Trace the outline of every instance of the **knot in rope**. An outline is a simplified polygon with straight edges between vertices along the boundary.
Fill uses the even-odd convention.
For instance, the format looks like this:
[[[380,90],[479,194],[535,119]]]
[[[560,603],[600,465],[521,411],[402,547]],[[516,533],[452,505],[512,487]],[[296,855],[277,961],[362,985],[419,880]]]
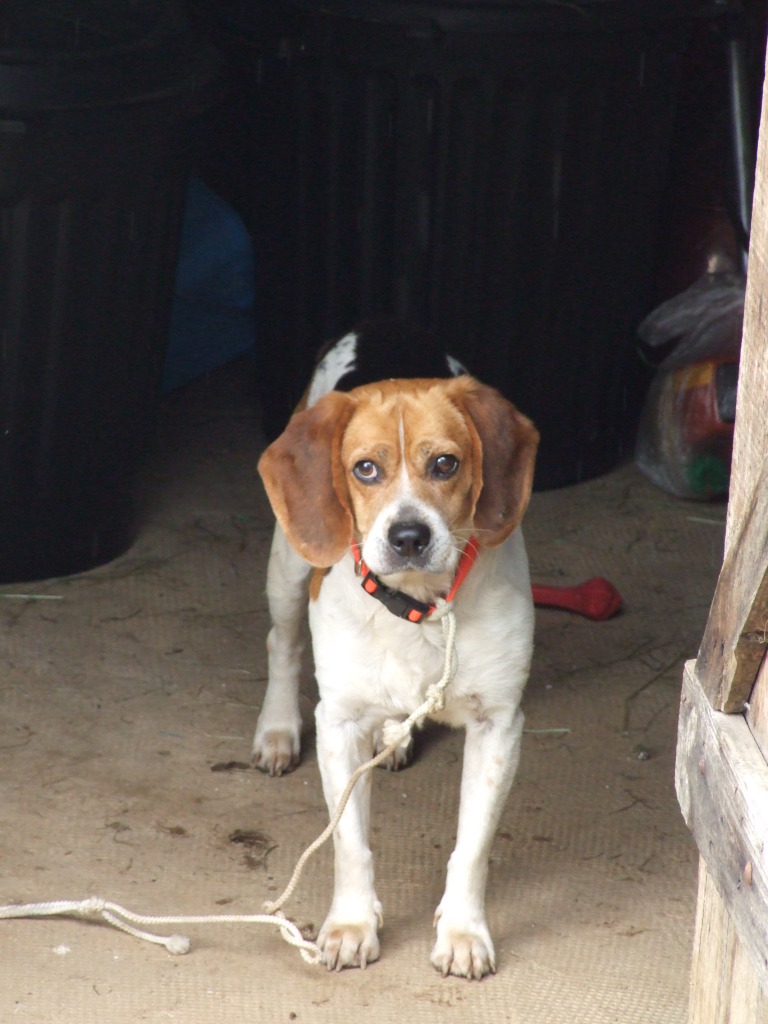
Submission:
[[[430,705],[430,713],[441,712],[445,706],[445,691],[437,684],[433,684],[427,689],[426,698]]]

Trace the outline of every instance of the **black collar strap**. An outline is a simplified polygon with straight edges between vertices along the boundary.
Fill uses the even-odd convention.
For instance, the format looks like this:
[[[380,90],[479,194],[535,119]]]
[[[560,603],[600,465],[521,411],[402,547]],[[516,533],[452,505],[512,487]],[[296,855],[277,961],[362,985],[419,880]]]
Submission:
[[[399,590],[387,586],[374,573],[370,571],[364,561],[358,544],[353,541],[352,550],[358,572],[362,575],[362,587],[369,594],[377,599],[394,615],[414,623],[420,623],[435,611],[435,605],[424,603]],[[451,602],[473,564],[478,552],[478,544],[473,536],[468,542],[461,556],[452,588],[446,597],[446,601]]]

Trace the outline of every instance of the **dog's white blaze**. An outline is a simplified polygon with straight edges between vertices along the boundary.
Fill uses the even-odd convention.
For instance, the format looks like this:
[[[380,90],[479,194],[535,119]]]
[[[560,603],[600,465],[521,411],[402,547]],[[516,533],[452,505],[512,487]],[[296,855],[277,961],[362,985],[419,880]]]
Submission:
[[[321,398],[335,389],[339,381],[347,373],[355,369],[356,363],[358,334],[351,332],[339,340],[326,354],[317,366],[311,384],[307,400],[307,407],[311,407]]]
[[[409,468],[406,446],[406,435],[403,410],[400,410],[398,424],[398,439],[400,462],[398,475],[399,485],[392,499],[377,515],[362,546],[363,558],[373,571],[383,576],[399,573],[401,566],[389,542],[389,531],[392,524],[406,517],[424,523],[429,529],[432,537],[425,563],[420,567],[423,572],[437,574],[454,572],[459,554],[453,543],[451,534],[439,510],[426,503],[416,495],[413,483],[413,467]]]
[[[410,488],[410,480],[406,458],[405,441],[405,432],[403,416],[401,411],[399,419],[398,430],[398,435],[400,452],[401,470],[400,469],[401,482],[405,493],[407,494]]]

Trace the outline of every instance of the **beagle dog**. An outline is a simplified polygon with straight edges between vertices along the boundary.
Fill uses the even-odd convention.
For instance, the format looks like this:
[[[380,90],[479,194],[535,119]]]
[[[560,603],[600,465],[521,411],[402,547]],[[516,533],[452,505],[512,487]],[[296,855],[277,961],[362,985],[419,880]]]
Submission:
[[[484,907],[489,851],[518,764],[523,721],[519,706],[533,651],[533,608],[527,559],[520,523],[530,497],[538,434],[531,422],[495,390],[468,376],[458,362],[445,358],[436,375],[380,380],[339,391],[359,373],[367,330],[347,334],[321,358],[301,408],[260,458],[259,469],[277,519],[268,568],[267,589],[272,625],[268,638],[269,681],[254,740],[254,764],[275,776],[291,769],[298,761],[301,723],[298,706],[300,631],[310,573],[309,620],[320,699],[316,709],[317,751],[325,798],[332,815],[352,773],[372,756],[388,720],[402,721],[423,702],[427,689],[441,677],[445,653],[443,631],[431,612],[448,594],[455,617],[458,667],[436,721],[466,729],[457,842],[448,864],[446,887],[435,914],[436,938],[430,961],[441,973],[479,979],[496,968]],[[358,781],[334,834],[335,882],[330,910],[317,938],[328,969],[367,965],[378,958],[382,907],[376,894],[368,833],[371,774]],[[398,751],[393,768],[405,760],[405,751]],[[413,347],[401,333],[402,349]]]

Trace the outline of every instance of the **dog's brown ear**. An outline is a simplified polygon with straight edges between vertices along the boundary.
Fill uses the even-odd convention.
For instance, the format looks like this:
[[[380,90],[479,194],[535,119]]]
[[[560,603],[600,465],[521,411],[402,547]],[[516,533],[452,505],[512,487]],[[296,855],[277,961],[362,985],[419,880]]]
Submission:
[[[476,500],[473,525],[482,546],[495,547],[502,543],[520,523],[530,500],[539,435],[532,422],[496,390],[467,377],[456,378],[454,399],[465,412],[476,432],[477,458],[482,467],[481,479],[476,482]]]
[[[307,562],[318,568],[326,568],[339,561],[353,540],[353,522],[340,460],[341,438],[352,414],[353,402],[345,393],[331,392],[310,408],[294,414],[283,433],[262,453],[258,467],[276,518],[291,543]]]

